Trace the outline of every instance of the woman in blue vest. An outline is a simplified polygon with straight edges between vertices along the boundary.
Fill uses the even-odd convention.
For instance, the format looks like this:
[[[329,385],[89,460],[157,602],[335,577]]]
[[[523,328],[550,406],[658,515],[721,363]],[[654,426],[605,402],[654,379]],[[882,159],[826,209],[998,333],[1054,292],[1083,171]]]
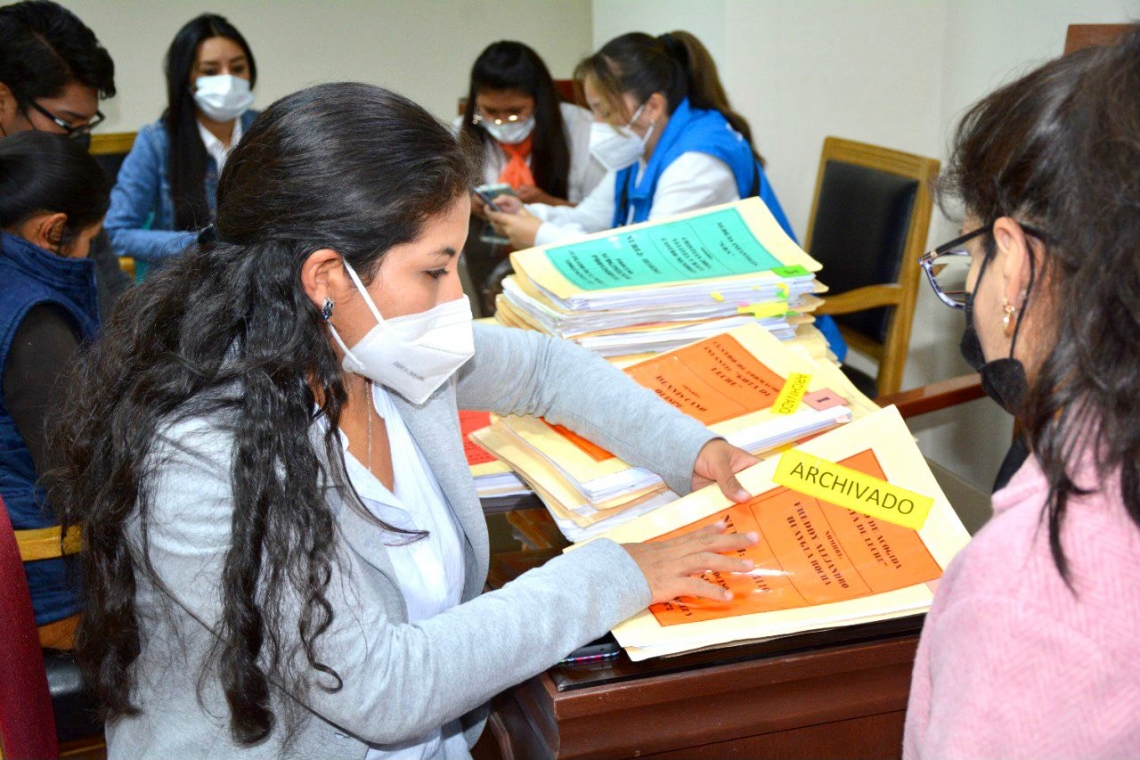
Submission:
[[[619,36],[580,63],[574,75],[583,82],[587,103],[595,116],[590,150],[610,173],[576,208],[532,204],[511,213],[493,215],[494,224],[519,248],[548,244],[623,225],[670,216],[760,194],[787,233],[794,234],[763,172],[763,159],[753,146],[748,122],[731,109],[710,54],[692,34],[679,31],[655,37],[640,32]]]
[[[532,204],[525,206],[504,197],[504,213],[489,213],[493,225],[518,249],[567,241],[618,226],[662,218],[759,195],[788,236],[797,238],[763,170],[764,160],[753,145],[748,121],[731,109],[711,54],[691,33],[677,31],[656,37],[634,32],[616,38],[579,64],[574,76],[582,80],[587,102],[595,117],[590,152],[610,171],[592,193],[574,208]],[[846,356],[846,346],[830,316],[821,316],[815,321],[840,361]]]
[[[120,170],[105,226],[117,253],[149,264],[178,254],[194,241],[197,230],[211,223],[215,211],[217,183],[227,155],[257,115],[250,109],[258,71],[251,49],[241,33],[222,16],[204,13],[180,29],[167,53],[165,69],[169,104],[159,121],[141,129]]]
[[[100,325],[94,263],[86,258],[91,239],[99,233],[109,202],[109,184],[100,168],[81,145],[62,136],[36,131],[21,132],[0,141],[0,334],[0,371],[3,375],[0,402],[0,493],[15,529],[36,529],[58,524],[47,507],[38,476],[51,465],[51,448],[45,440],[45,419],[58,404],[61,388],[60,380],[83,343],[92,337]],[[63,559],[34,561],[25,565],[36,619],[43,645],[68,649],[79,605],[77,590],[68,583]]]

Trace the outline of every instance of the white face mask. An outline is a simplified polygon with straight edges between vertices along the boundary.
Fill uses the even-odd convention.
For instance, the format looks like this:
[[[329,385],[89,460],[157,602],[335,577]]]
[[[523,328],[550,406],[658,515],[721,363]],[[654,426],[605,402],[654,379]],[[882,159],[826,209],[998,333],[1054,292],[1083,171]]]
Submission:
[[[376,325],[350,350],[330,323],[330,331],[344,352],[343,367],[346,371],[364,376],[395,391],[414,404],[422,404],[456,371],[474,355],[472,311],[466,296],[440,304],[427,311],[386,320],[382,316],[354,270],[346,261],[343,265],[377,321]]]
[[[624,127],[615,127],[605,122],[595,122],[591,125],[590,152],[608,171],[619,171],[633,164],[643,157],[646,144],[653,132],[655,124],[651,124],[643,138],[630,129],[637,120],[645,107],[644,104],[637,109],[628,125]]]
[[[250,89],[250,82],[246,79],[229,75],[202,76],[195,80],[196,90],[193,96],[198,107],[206,117],[219,122],[231,121],[243,115],[253,103],[254,97]]]
[[[535,126],[535,118],[533,116],[521,121],[498,123],[486,120],[480,122],[480,126],[488,132],[498,143],[513,145],[523,142],[532,132]]]

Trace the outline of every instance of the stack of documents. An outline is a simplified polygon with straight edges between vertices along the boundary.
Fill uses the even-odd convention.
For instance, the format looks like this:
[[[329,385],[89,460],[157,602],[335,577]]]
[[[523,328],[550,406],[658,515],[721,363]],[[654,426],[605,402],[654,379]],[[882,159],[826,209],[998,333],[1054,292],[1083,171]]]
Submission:
[[[465,454],[480,498],[491,498],[530,493],[530,490],[506,464],[498,460],[470,440],[469,436],[476,431],[487,427],[492,424],[492,416],[487,412],[461,410],[459,414],[461,431],[464,441]]]
[[[634,380],[734,444],[759,455],[822,432],[878,409],[857,391],[831,361],[815,361],[784,345],[759,324],[750,324],[626,367],[624,371]],[[632,465],[566,429],[532,417],[509,416],[471,434],[471,439],[515,470],[544,501],[561,531],[572,541],[583,541],[679,498],[653,471]]]
[[[822,302],[815,294],[827,290],[814,276],[822,268],[785,233],[760,199],[752,198],[684,215],[603,232],[573,243],[533,248],[511,254],[515,275],[504,280],[504,291],[497,303],[497,319],[508,326],[529,328],[574,341],[606,357],[665,352],[746,324],[759,324],[780,340],[802,340],[815,355],[827,347],[812,326],[811,312]]]
[[[755,498],[735,506],[713,485],[601,534],[619,543],[657,541],[724,519],[730,532],[757,531],[761,542],[742,553],[756,564],[747,574],[707,573],[702,577],[731,591],[735,597],[725,603],[687,597],[654,606],[615,627],[614,634],[633,660],[919,614],[929,610],[936,583],[954,556],[966,545],[970,537],[938,485],[897,410],[889,406],[739,473],[739,479]]]

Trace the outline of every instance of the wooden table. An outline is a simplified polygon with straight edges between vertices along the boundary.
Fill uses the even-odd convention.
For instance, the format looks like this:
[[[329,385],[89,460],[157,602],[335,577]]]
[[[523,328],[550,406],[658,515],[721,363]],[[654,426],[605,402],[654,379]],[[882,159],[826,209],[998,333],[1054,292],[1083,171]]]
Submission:
[[[801,758],[816,757],[843,758],[898,757],[913,661],[923,616],[913,617],[635,663],[622,654],[611,663],[556,667],[498,696],[488,729],[474,751],[477,758]],[[559,553],[566,543],[543,508],[532,500],[485,501],[492,538],[492,565],[488,585],[496,587]],[[980,514],[989,497],[933,463],[934,472],[954,505],[971,499],[970,512]]]

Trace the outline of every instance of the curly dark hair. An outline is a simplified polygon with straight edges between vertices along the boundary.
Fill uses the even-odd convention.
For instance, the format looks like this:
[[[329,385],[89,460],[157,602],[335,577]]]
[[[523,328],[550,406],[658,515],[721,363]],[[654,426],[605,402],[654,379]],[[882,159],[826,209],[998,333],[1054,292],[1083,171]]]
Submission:
[[[959,202],[983,227],[1006,215],[1044,231],[1047,243],[1035,253],[1036,282],[1026,308],[1036,310],[1049,333],[1039,339],[1043,359],[1017,417],[1025,439],[1040,462],[1049,484],[1046,512],[1052,556],[1061,575],[1068,581],[1068,568],[1059,533],[1070,497],[1084,493],[1073,480],[1079,454],[1092,450],[1102,482],[1118,474],[1124,503],[1132,519],[1140,526],[1140,419],[1137,415],[1140,382],[1140,32],[1130,32],[1116,45],[1086,49],[1050,62],[989,95],[966,112],[957,131],[949,165],[940,182],[940,200]],[[995,253],[991,234],[984,243],[987,258]]]
[[[85,548],[81,556],[86,611],[76,635],[78,657],[107,718],[140,712],[132,696],[132,663],[139,657],[144,638],[136,605],[136,583],[141,577],[164,589],[148,557],[147,533],[152,507],[148,493],[157,430],[175,420],[224,411],[234,439],[232,537],[221,580],[223,609],[215,656],[235,741],[251,745],[275,729],[269,682],[301,695],[317,680],[339,687],[339,676],[321,661],[319,642],[335,616],[325,594],[335,556],[335,521],[324,496],[324,482],[351,493],[336,430],[347,395],[341,371],[319,311],[303,289],[299,271],[314,250],[332,248],[369,282],[387,249],[417,239],[427,219],[442,213],[467,193],[479,165],[473,149],[413,102],[373,85],[343,83],[314,86],[277,101],[254,122],[228,160],[219,185],[216,239],[196,245],[124,298],[99,342],[83,360],[71,387],[84,389],[71,396],[53,437],[67,464],[48,484],[64,525],[81,525]],[[289,598],[303,600],[296,630],[279,630]],[[310,437],[316,405],[329,423],[321,444]],[[290,641],[302,647],[310,668],[295,672]],[[137,519],[142,546],[127,532]],[[285,715],[286,738],[297,723]]]

